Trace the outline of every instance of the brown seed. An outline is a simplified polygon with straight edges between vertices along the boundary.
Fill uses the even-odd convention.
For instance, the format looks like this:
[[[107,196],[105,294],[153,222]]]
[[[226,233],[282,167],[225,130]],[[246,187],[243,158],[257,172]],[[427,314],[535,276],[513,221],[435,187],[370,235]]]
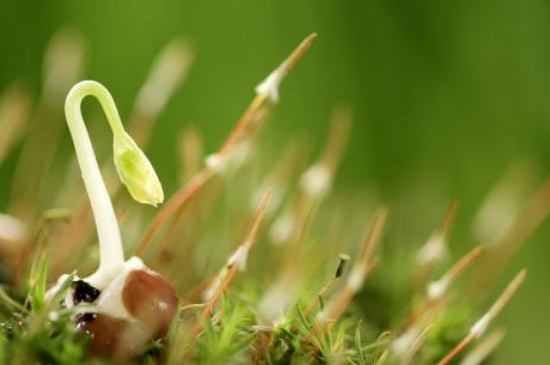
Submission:
[[[89,340],[87,348],[87,352],[89,356],[95,357],[127,359],[138,357],[141,353],[143,344],[149,339],[146,333],[135,324],[122,319],[120,319],[104,314],[88,313],[81,316],[78,321],[76,326],[77,330],[89,336]]]
[[[167,333],[176,309],[178,300],[175,291],[167,281],[160,275],[150,270],[141,269],[143,270],[135,270],[129,273],[122,290],[122,300],[127,310],[134,318],[143,323],[152,334],[159,337],[164,337]]]

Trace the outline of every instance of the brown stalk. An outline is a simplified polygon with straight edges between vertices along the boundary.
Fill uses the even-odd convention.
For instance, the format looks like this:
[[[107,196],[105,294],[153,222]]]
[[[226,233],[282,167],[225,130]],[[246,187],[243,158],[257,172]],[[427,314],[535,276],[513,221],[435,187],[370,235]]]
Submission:
[[[480,337],[492,320],[496,317],[511,298],[525,279],[526,274],[526,270],[524,269],[517,274],[489,309],[471,328],[468,334],[444,357],[436,365],[446,365],[460,352],[465,348],[474,340]]]
[[[424,249],[435,240],[438,244],[445,245],[447,241],[451,228],[455,218],[458,205],[457,201],[452,201],[446,208],[443,218],[439,226],[429,239],[427,243],[423,246],[421,250]],[[434,263],[430,261],[425,262],[421,262],[420,278],[422,279],[426,277],[429,273],[433,267]]]
[[[444,283],[447,287],[467,269],[471,265],[477,260],[483,251],[482,246],[476,246],[461,258],[448,270],[441,277],[437,282],[440,283]],[[403,328],[409,327],[412,323],[435,303],[441,300],[441,298],[434,298],[429,294],[412,314],[407,319]]]
[[[476,246],[470,251],[465,255],[454,265],[443,275],[442,279],[446,279],[449,283],[450,282],[456,279],[459,275],[463,273],[468,266],[469,266],[483,253],[484,249],[482,246]]]
[[[255,97],[238,122],[235,127],[228,136],[219,149],[217,153],[224,154],[241,139],[243,134],[248,127],[250,122],[256,113],[264,103],[266,101],[267,95],[263,93],[259,93]],[[301,42],[298,46],[277,69],[280,73],[279,79],[282,80],[288,72],[306,52],[313,42],[317,35],[313,32]]]

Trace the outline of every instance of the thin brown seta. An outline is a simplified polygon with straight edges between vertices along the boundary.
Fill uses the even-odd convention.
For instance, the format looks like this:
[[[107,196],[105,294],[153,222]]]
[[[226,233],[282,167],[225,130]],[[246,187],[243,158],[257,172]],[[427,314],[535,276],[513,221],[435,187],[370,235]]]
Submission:
[[[268,98],[268,93],[258,93],[239,120],[234,128],[220,147],[218,151],[219,154],[224,154],[242,138],[250,123],[256,113],[263,105]],[[312,44],[317,35],[316,33],[312,33],[304,39],[290,55],[274,72],[278,73],[277,77],[279,82],[283,79],[290,70],[302,57]]]
[[[439,226],[426,243],[419,251],[417,255],[417,259],[420,265],[420,272],[419,270],[420,281],[429,274],[434,265],[435,262],[441,258],[447,248],[447,242],[456,214],[458,208],[458,204],[456,200],[454,200],[447,206],[442,220]]]
[[[436,365],[446,365],[460,352],[464,349],[474,340],[482,336],[490,323],[500,312],[503,308],[506,305],[522,283],[524,282],[526,274],[526,270],[522,269],[513,279],[494,303],[484,315],[471,327],[469,332],[458,345],[457,345],[443,358]]]
[[[451,267],[443,276],[440,280],[444,280],[449,283],[453,281],[462,273],[482,254],[484,250],[482,246],[476,246],[459,260],[456,264]]]

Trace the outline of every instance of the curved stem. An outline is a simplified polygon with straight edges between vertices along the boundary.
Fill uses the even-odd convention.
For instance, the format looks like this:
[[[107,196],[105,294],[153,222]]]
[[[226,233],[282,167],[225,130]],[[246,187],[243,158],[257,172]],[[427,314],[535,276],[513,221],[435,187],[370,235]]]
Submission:
[[[65,102],[65,112],[68,125],[74,144],[80,168],[92,209],[97,229],[100,248],[100,262],[98,270],[91,278],[101,281],[96,285],[101,286],[101,282],[114,275],[124,262],[124,256],[119,228],[113,207],[102,177],[81,112],[81,102],[87,96],[94,96],[101,104],[115,138],[124,131],[114,100],[106,88],[102,85],[94,81],[82,81],[74,86],[70,91]]]

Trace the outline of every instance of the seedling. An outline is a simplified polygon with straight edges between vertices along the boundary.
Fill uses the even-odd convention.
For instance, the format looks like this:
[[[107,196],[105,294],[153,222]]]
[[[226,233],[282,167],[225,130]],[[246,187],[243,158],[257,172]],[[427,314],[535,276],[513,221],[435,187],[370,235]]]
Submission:
[[[134,348],[134,344],[124,343],[124,331],[129,326],[133,326],[145,333],[130,341],[144,341],[150,338],[166,335],[171,320],[177,303],[177,298],[174,290],[160,275],[148,269],[138,256],[125,260],[119,227],[111,201],[101,175],[80,109],[82,100],[88,96],[94,96],[102,107],[113,133],[114,162],[120,179],[127,188],[131,196],[138,202],[155,206],[164,200],[163,191],[159,180],[149,160],[133,140],[125,131],[113,99],[105,87],[94,81],[82,81],[72,88],[66,99],[65,112],[84,182],[92,208],[99,238],[100,261],[98,269],[91,275],[82,279],[75,277],[72,287],[65,297],[64,304],[68,309],[82,302],[92,305],[96,311],[78,317],[78,328],[91,336],[90,352],[109,355],[117,351],[127,352]],[[48,293],[50,298],[56,293],[66,280],[67,275],[63,275]]]

